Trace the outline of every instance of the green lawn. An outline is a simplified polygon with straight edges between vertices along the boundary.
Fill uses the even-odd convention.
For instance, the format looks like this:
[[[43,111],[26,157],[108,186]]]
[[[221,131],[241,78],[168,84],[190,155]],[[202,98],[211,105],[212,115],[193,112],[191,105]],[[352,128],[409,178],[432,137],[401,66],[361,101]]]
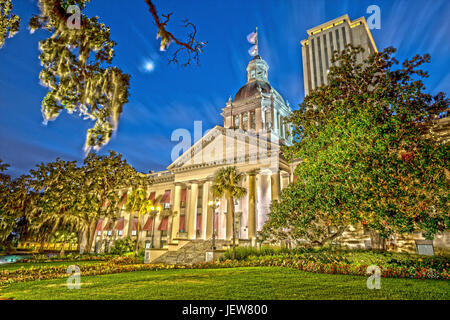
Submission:
[[[331,275],[310,273],[287,268],[264,267],[215,269],[145,271],[106,275],[81,277],[82,285],[80,290],[69,290],[66,286],[66,279],[39,281],[11,284],[0,289],[0,296],[4,298],[25,299],[190,299],[194,300],[201,299],[446,299],[450,299],[450,281],[436,280],[391,279],[381,278],[381,290],[369,290],[366,286],[366,278],[357,276]]]
[[[31,263],[14,263],[4,264],[0,265],[0,271],[5,270],[14,270],[18,269],[22,267],[25,268],[38,267],[47,266],[45,267],[64,266],[77,265],[79,266],[87,264],[92,265],[92,264],[101,263],[105,261],[60,261],[58,262],[53,262]]]

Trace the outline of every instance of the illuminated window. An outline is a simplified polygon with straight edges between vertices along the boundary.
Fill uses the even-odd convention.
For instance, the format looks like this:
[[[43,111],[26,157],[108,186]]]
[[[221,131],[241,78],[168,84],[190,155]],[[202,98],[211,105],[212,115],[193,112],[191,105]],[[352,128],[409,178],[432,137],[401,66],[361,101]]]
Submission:
[[[253,110],[251,113],[250,111],[250,128],[255,130],[256,128],[255,113]]]
[[[244,113],[242,119],[242,125],[244,130],[247,130],[248,128],[248,114],[246,113]]]

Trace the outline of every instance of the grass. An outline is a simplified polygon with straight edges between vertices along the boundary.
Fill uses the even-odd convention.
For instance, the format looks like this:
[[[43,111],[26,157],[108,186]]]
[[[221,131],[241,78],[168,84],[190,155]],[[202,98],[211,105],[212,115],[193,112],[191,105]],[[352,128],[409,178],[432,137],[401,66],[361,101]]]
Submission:
[[[76,265],[80,266],[81,265],[85,265],[89,264],[90,265],[105,262],[103,261],[60,261],[56,262],[48,262],[34,263],[36,262],[30,263],[17,263],[1,264],[0,267],[0,271],[5,270],[15,270],[23,267],[27,269],[33,267],[41,267],[46,266],[44,267],[65,266]]]
[[[120,299],[184,299],[189,300],[216,299],[248,299],[252,300],[269,299],[424,299],[450,299],[450,281],[381,278],[381,290],[369,290],[366,286],[366,277],[339,275],[315,274],[287,268],[269,267],[245,267],[247,268],[179,270],[146,271],[96,276],[81,277],[82,285],[80,290],[69,290],[66,286],[66,279],[26,282],[13,284],[0,288],[0,296],[4,298],[23,299],[103,299],[107,300]]]

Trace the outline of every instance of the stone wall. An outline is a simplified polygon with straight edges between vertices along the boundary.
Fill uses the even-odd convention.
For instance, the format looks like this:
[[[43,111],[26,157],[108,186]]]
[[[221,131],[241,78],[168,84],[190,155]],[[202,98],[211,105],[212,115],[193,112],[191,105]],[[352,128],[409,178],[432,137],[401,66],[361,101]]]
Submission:
[[[168,251],[164,254],[150,263],[159,264],[157,263],[170,264],[189,264],[200,263],[205,262],[206,258],[206,252],[211,251],[212,244],[212,240],[191,240],[191,241],[175,251]],[[227,246],[229,242],[224,240],[216,240],[216,247],[220,252]]]
[[[339,237],[334,241],[334,244],[353,249],[366,249],[370,248],[370,237],[368,233],[365,233],[362,225],[358,225],[354,226],[351,226]],[[398,252],[405,252],[416,253],[416,240],[425,240],[421,231],[408,234],[396,235],[390,239],[387,240],[387,249]],[[436,235],[433,241],[433,245],[435,249],[446,251],[450,251],[450,231],[446,231]]]

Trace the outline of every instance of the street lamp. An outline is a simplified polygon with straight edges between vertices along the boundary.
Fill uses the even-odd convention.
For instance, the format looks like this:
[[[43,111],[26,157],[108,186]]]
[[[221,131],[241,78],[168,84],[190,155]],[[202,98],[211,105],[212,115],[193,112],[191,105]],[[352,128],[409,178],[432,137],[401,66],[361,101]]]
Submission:
[[[216,250],[215,241],[215,223],[216,213],[216,209],[219,205],[219,201],[217,200],[213,201],[211,199],[208,203],[208,206],[213,210],[212,229],[212,250]]]

